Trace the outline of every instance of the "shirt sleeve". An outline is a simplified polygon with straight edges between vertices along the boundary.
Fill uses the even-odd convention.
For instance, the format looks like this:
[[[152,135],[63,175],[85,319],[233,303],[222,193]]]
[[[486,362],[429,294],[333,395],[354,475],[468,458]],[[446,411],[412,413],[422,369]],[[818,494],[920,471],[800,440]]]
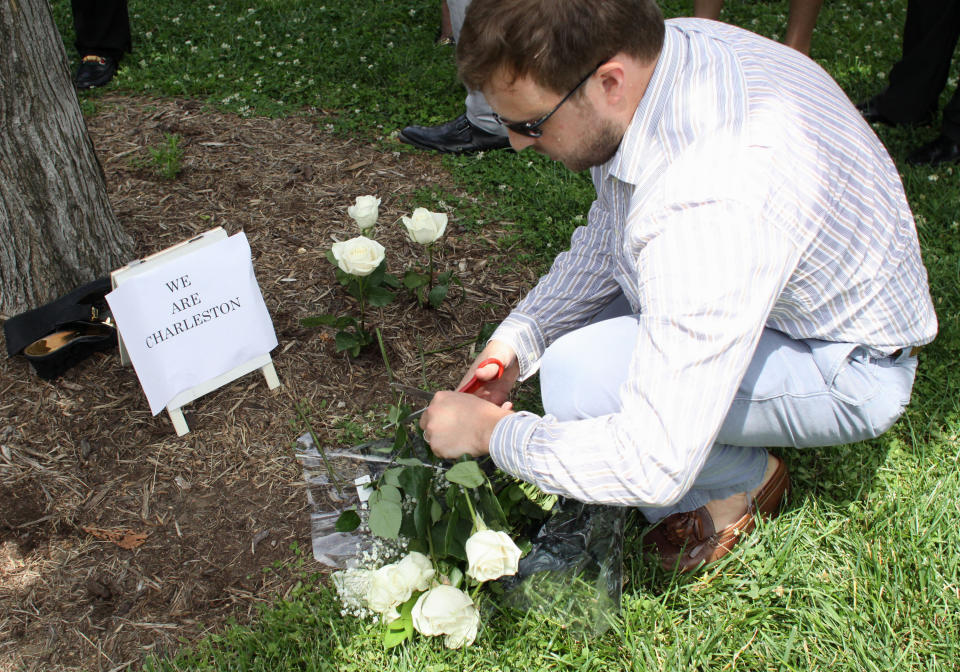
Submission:
[[[663,208],[636,228],[651,233],[637,247],[634,271],[642,308],[627,381],[619,390],[621,411],[605,416],[565,422],[524,412],[510,415],[498,422],[491,439],[490,453],[498,467],[545,490],[584,501],[633,506],[665,506],[676,502],[687,492],[702,467],[756,347],[768,314],[797,262],[801,251],[781,227],[767,223],[746,204],[734,201],[717,201]]]
[[[520,367],[520,379],[524,380],[537,371],[541,355],[552,342],[567,332],[589,323],[594,316],[607,305],[620,290],[612,270],[615,266],[613,217],[609,209],[599,199],[592,204],[588,217],[588,224],[576,229],[572,236],[570,249],[558,255],[549,271],[496,329],[491,338],[508,343],[516,352]]]

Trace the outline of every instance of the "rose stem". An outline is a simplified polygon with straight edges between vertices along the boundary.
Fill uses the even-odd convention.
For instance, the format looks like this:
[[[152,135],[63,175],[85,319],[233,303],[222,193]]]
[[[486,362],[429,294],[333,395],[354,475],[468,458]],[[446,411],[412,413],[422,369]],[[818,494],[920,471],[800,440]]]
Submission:
[[[298,415],[306,427],[310,435],[315,447],[322,459],[326,470],[337,492],[341,497],[343,493],[338,478],[329,461],[309,420],[309,416],[305,404],[296,403],[295,408]]]

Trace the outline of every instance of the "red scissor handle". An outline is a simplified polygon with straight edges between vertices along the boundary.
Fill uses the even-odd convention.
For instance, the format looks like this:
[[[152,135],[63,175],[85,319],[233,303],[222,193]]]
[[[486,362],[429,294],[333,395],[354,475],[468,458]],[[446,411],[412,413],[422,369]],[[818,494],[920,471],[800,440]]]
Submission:
[[[480,362],[477,366],[477,370],[491,364],[497,365],[498,370],[493,379],[498,379],[502,376],[504,369],[504,365],[499,359],[491,357]],[[484,381],[479,380],[475,374],[458,392],[467,393],[473,393]]]

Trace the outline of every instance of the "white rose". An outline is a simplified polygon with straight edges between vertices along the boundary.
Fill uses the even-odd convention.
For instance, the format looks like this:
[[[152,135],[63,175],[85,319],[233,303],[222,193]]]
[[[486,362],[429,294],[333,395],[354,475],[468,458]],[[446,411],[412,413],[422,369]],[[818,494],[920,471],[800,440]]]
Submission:
[[[367,605],[371,610],[381,614],[385,622],[390,622],[400,617],[396,607],[410,598],[411,593],[409,588],[401,585],[396,579],[396,564],[391,564],[380,568],[373,572],[370,581],[367,597]]]
[[[407,229],[410,240],[424,245],[432,243],[441,237],[445,230],[448,218],[446,214],[431,212],[425,208],[416,208],[410,217],[403,216],[402,221]]]
[[[468,563],[467,575],[479,582],[493,580],[506,575],[513,575],[517,572],[518,564],[522,552],[505,532],[486,529],[476,532],[467,540],[465,547]]]
[[[387,623],[399,618],[398,606],[409,600],[414,591],[426,590],[434,576],[434,570],[428,558],[421,553],[413,552],[399,562],[384,566],[372,573],[367,594],[367,604],[371,610],[381,614]]]
[[[397,564],[396,577],[399,582],[410,588],[411,592],[428,590],[436,572],[429,558],[421,553],[414,551],[411,552]]]
[[[348,207],[348,213],[350,217],[354,219],[362,233],[376,224],[378,217],[378,208],[382,200],[372,195],[356,197],[354,205]]]
[[[366,276],[372,273],[384,259],[385,253],[384,247],[377,242],[363,236],[359,236],[343,242],[334,243],[331,249],[340,269],[347,273],[357,276]]]
[[[446,635],[445,644],[448,648],[454,649],[474,643],[479,623],[479,614],[470,597],[460,590],[451,586],[439,585],[421,595],[412,610],[413,627],[425,636]]]

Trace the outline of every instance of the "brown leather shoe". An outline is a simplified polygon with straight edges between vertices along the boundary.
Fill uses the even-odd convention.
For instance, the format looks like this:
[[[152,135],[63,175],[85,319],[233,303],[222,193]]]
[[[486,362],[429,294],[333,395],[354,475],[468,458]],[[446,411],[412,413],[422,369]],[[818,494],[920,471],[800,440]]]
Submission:
[[[756,528],[756,516],[774,517],[778,514],[790,488],[789,477],[785,463],[780,458],[775,458],[779,464],[769,479],[760,489],[744,515],[734,523],[719,531],[715,530],[712,518],[704,506],[693,511],[673,514],[665,518],[644,536],[643,543],[645,548],[659,555],[662,567],[667,571],[690,572],[719,559],[729,553],[742,536]]]

